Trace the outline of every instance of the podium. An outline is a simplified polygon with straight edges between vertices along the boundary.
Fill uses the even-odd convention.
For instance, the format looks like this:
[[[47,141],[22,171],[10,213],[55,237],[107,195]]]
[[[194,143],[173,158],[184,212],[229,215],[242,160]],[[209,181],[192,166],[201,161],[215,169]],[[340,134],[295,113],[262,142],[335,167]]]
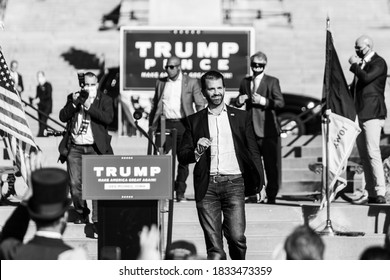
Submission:
[[[109,249],[120,248],[121,259],[131,260],[136,259],[139,253],[139,233],[144,225],[150,226],[155,223],[159,228],[162,235],[164,231],[163,224],[160,214],[160,208],[163,201],[172,197],[172,157],[168,155],[141,156],[121,155],[93,155],[91,156],[83,156],[82,163],[83,200],[98,200],[98,259],[104,259],[103,252],[108,253]]]

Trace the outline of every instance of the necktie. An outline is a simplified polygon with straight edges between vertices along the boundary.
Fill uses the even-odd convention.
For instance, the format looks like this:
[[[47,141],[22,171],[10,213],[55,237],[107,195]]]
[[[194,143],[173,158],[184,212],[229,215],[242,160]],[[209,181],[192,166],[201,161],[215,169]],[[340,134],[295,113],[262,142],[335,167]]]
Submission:
[[[258,137],[264,137],[264,112],[262,109],[258,108],[252,108],[251,112],[252,114],[252,120],[255,133]],[[255,95],[258,89],[260,83],[260,79],[253,79],[253,82],[252,95]]]

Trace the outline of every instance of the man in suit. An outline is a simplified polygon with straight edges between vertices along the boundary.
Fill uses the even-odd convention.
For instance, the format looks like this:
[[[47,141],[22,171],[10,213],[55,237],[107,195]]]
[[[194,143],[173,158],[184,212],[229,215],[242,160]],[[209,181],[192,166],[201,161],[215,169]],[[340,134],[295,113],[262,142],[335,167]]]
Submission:
[[[240,84],[239,94],[236,100],[236,106],[241,107],[246,103],[246,110],[249,111],[252,118],[257,143],[263,157],[267,183],[266,189],[267,199],[267,203],[274,204],[278,192],[281,179],[281,165],[280,128],[278,120],[276,116],[275,110],[284,107],[284,99],[280,89],[279,80],[276,78],[265,74],[264,72],[267,62],[267,58],[265,54],[261,52],[256,52],[250,59],[253,76],[245,77]]]
[[[91,155],[114,154],[111,145],[111,137],[108,133],[107,127],[112,121],[114,116],[112,99],[108,96],[97,90],[98,86],[97,76],[91,72],[87,72],[84,76],[85,82],[80,84],[82,90],[68,95],[66,105],[60,110],[59,117],[60,120],[67,123],[66,133],[63,138],[59,146],[60,158],[61,163],[67,161],[67,168],[70,179],[70,188],[74,207],[79,216],[74,222],[75,224],[88,223],[88,216],[90,211],[85,200],[82,199],[82,167],[82,155]],[[97,201],[92,201],[92,219],[96,229],[97,217]]]
[[[245,233],[246,222],[245,215],[245,195],[253,195],[263,187],[264,181],[260,152],[256,143],[251,120],[246,112],[226,105],[223,101],[225,93],[224,75],[216,71],[209,71],[201,77],[202,92],[208,103],[208,107],[188,117],[186,121],[186,129],[178,155],[179,161],[183,164],[196,163],[194,169],[194,180],[195,198],[199,221],[204,233],[207,250],[208,259],[226,259],[226,254],[223,248],[222,231],[227,239],[229,247],[229,254],[231,259],[245,259],[247,247]]]
[[[44,71],[38,71],[37,76],[38,84],[36,90],[36,97],[32,101],[33,104],[38,107],[38,109],[43,113],[38,113],[39,125],[39,131],[37,137],[44,137],[44,132],[47,127],[46,124],[48,119],[48,115],[52,114],[52,87],[51,83],[47,81]]]
[[[183,74],[181,70],[181,60],[177,57],[173,56],[168,59],[165,68],[168,76],[157,80],[151,111],[149,118],[149,124],[150,130],[154,131],[160,128],[160,124],[161,116],[165,116],[167,129],[177,129],[177,147],[179,147],[183,136],[184,130],[183,119],[195,113],[194,106],[197,112],[205,107],[205,101],[201,93],[198,80]],[[185,200],[186,180],[189,174],[188,165],[184,165],[179,162],[175,181],[176,201],[180,202]],[[164,147],[165,152],[168,153],[172,148],[172,140],[170,136],[166,140]],[[159,148],[160,144],[160,137],[156,137],[156,143]]]
[[[13,79],[15,84],[15,88],[18,92],[20,96],[24,90],[22,75],[17,71],[18,69],[18,63],[16,60],[12,60],[10,64],[10,74]]]
[[[386,194],[385,180],[380,147],[380,138],[387,114],[384,95],[387,75],[387,65],[384,59],[373,51],[373,42],[371,38],[366,35],[362,35],[355,41],[355,49],[356,55],[351,56],[349,60],[350,65],[350,71],[356,75],[351,85],[351,91],[353,92],[355,100],[355,106],[358,116],[361,132],[358,136],[356,142],[363,167],[365,182],[365,190],[362,196],[352,203],[359,204],[375,203],[386,204],[385,194]]]
[[[68,197],[68,175],[66,171],[58,168],[42,168],[31,173],[32,196],[28,200],[24,201],[16,208],[7,221],[2,231],[0,239],[0,259],[4,260],[50,260],[61,259],[65,254],[67,259],[88,259],[85,250],[75,250],[63,241],[62,236],[66,228],[68,213],[67,211],[71,201]],[[36,225],[36,232],[33,238],[23,245],[23,240],[26,233],[30,219],[34,221]]]

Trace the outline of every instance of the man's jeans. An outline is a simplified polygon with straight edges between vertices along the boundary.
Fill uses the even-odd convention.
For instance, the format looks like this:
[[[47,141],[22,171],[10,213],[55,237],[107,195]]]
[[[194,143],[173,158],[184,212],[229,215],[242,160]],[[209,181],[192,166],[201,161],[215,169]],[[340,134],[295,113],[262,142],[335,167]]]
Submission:
[[[210,182],[205,197],[200,201],[196,203],[200,223],[204,232],[207,250],[208,259],[226,259],[226,254],[223,248],[223,243],[222,230],[228,243],[230,258],[234,260],[241,260],[245,259],[246,249],[246,238],[244,234],[246,226],[245,213],[245,205],[244,182],[242,177],[235,180],[218,183]],[[223,222],[222,220],[223,213]]]
[[[384,125],[385,120],[381,119],[373,119],[364,122],[360,122],[359,124],[362,131],[358,136],[356,142],[360,157],[362,162],[364,174],[365,184],[365,188],[368,193],[368,197],[375,197],[378,195],[385,196],[386,190],[385,183],[385,179],[380,148],[380,139],[381,131]]]
[[[80,215],[88,213],[89,209],[88,209],[86,201],[82,199],[82,155],[97,155],[93,145],[83,146],[79,145],[71,144],[70,150],[67,159],[67,166],[70,182],[70,189],[74,208]],[[92,221],[97,223],[97,201],[93,200],[92,203]]]

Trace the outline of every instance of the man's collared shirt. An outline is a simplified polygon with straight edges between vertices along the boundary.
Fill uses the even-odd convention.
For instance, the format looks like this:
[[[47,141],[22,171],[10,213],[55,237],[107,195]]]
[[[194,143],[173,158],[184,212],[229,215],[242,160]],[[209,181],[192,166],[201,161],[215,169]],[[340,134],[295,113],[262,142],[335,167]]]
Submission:
[[[363,58],[361,68],[362,70],[366,64],[371,61],[371,60],[375,53],[373,50],[372,52],[370,52],[367,56]]]
[[[262,72],[262,73],[258,75],[255,77],[253,77],[252,84],[252,94],[255,94],[258,89],[262,79],[263,79],[264,75],[264,72]]]
[[[16,87],[18,84],[18,79],[19,81],[18,73],[13,71],[10,71],[10,74],[14,81]]]
[[[34,234],[37,236],[49,238],[56,239],[62,239],[62,235],[61,234],[57,232],[45,231],[38,231]]]
[[[219,115],[214,115],[208,108],[208,122],[210,134],[212,141],[210,148],[211,155],[211,159],[210,174],[213,175],[219,174],[228,175],[236,175],[241,174],[235,151],[232,133],[228,117],[226,105],[225,104],[223,109]]]
[[[74,126],[72,130],[72,138],[74,143],[78,145],[90,145],[94,144],[94,140],[93,133],[91,127],[91,118],[89,114],[86,110],[85,111],[83,105],[81,109],[77,114],[76,119]],[[82,131],[82,127],[83,125],[86,130],[87,131],[83,132]],[[91,106],[94,101],[94,100],[95,99],[91,100]]]
[[[178,119],[182,118],[181,111],[181,102],[182,86],[182,82],[183,74],[180,72],[177,79],[174,81],[168,78],[163,91],[162,101],[163,105],[163,112],[164,116],[168,119]]]

